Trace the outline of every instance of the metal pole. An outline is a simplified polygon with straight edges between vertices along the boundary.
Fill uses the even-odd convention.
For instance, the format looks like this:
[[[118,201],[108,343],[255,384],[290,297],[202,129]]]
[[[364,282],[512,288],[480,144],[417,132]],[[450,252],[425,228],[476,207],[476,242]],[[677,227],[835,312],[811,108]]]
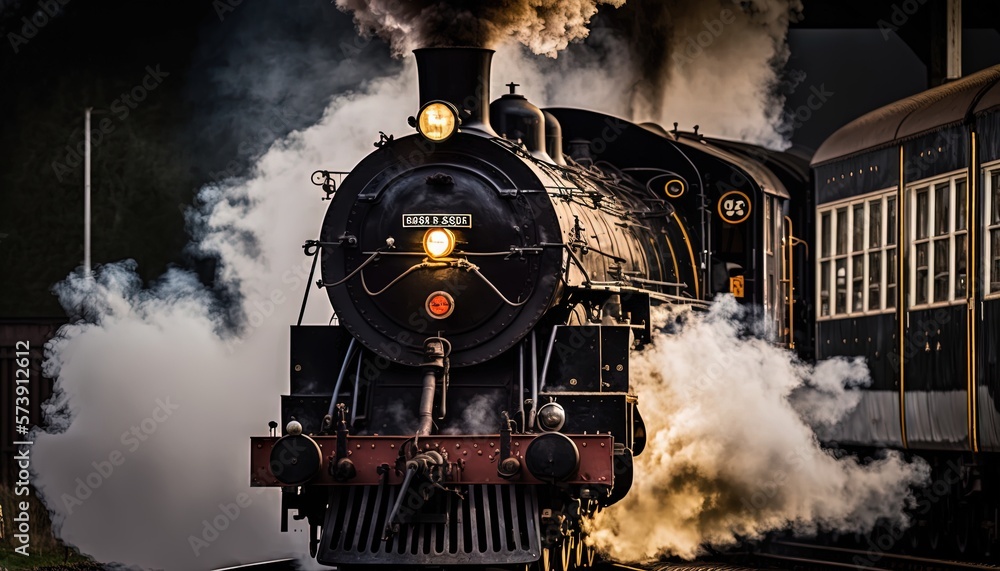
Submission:
[[[947,5],[946,28],[946,80],[954,80],[960,78],[962,74],[961,64],[962,60],[962,0],[948,0]]]
[[[85,276],[91,276],[91,110],[93,109],[89,107],[85,109],[85,125],[84,134],[85,138],[84,177],[84,270]]]

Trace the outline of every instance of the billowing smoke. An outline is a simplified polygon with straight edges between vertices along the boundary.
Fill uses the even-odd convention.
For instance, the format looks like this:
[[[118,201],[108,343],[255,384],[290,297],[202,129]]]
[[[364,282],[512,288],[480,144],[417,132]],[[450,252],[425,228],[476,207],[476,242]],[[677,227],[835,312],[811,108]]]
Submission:
[[[52,513],[60,537],[99,560],[149,568],[188,570],[307,553],[306,535],[278,533],[278,491],[249,488],[249,435],[267,435],[267,422],[280,416],[278,395],[287,392],[287,327],[296,320],[309,269],[300,244],[317,236],[325,204],[308,178],[315,168],[347,169],[368,153],[380,129],[392,128],[391,116],[403,127],[414,102],[415,73],[411,66],[401,76],[373,81],[362,90],[334,98],[319,123],[275,143],[259,160],[248,180],[224,182],[204,189],[199,196],[200,209],[190,217],[200,251],[219,258],[218,290],[205,289],[189,272],[171,271],[145,290],[129,261],[99,267],[93,280],[72,277],[55,288],[63,304],[80,322],[64,328],[48,348],[47,373],[57,378],[57,397],[47,405],[47,418],[53,429],[34,434],[34,482]],[[327,323],[332,313],[325,295],[314,288],[306,315],[306,323]]]
[[[353,14],[361,33],[375,34],[389,41],[396,55],[406,55],[414,48],[458,46],[492,47],[511,39],[521,42],[535,53],[553,57],[572,42],[586,37],[589,31],[587,27],[599,4],[608,4],[619,8],[626,0],[552,0],[541,2],[534,0],[503,0],[484,2],[477,0],[458,1],[454,0],[337,0],[338,7]]]
[[[647,448],[636,460],[635,483],[628,498],[599,515],[592,534],[598,546],[618,560],[637,561],[668,553],[691,559],[707,544],[719,546],[756,538],[769,531],[789,528],[805,534],[819,529],[866,532],[882,517],[896,525],[907,525],[904,509],[915,502],[909,487],[926,481],[930,469],[921,461],[909,463],[893,451],[867,463],[850,456],[839,458],[820,446],[813,427],[834,423],[858,401],[856,391],[850,389],[870,382],[863,361],[835,360],[812,366],[797,361],[792,354],[750,334],[752,329],[741,306],[730,296],[715,303],[707,314],[696,314],[685,311],[661,312],[657,320],[675,322],[672,334],[660,334],[651,346],[632,358],[631,371],[648,432]]]
[[[637,75],[630,117],[637,121],[654,121],[669,128],[674,121],[688,131],[697,123],[705,133],[777,147],[787,146],[788,127],[783,122],[783,99],[778,88],[781,71],[789,56],[786,39],[789,23],[800,15],[803,8],[800,0],[716,0],[702,1],[669,0],[662,2],[630,2],[621,12],[610,14],[612,25],[628,40]]]
[[[699,124],[701,133],[779,148],[788,147],[791,129],[783,113],[783,67],[789,56],[786,38],[789,24],[802,15],[802,0],[629,0],[557,0],[549,2],[522,0],[483,2],[452,0],[424,0],[408,2],[397,0],[337,0],[338,7],[352,13],[361,32],[386,38],[397,56],[407,55],[413,48],[441,46],[497,47],[505,41],[516,40],[533,52],[559,58],[551,61],[530,61],[514,68],[524,80],[519,81],[536,104],[576,105],[622,116],[637,122],[653,122],[670,129],[675,121],[686,131]],[[596,15],[601,4],[617,7]]]

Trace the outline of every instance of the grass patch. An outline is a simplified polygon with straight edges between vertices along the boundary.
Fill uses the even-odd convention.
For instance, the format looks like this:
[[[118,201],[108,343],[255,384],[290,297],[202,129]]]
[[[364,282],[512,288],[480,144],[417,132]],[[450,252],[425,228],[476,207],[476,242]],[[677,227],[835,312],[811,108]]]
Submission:
[[[0,546],[0,571],[31,570],[37,571],[76,570],[99,570],[103,568],[73,548],[69,548],[54,536],[48,513],[41,501],[34,494],[34,489],[30,496],[15,496],[12,489],[2,485],[0,489]],[[15,552],[15,547],[22,545],[14,537],[17,522],[13,520],[19,514],[18,506],[21,501],[29,501],[28,515],[30,523],[28,557]]]

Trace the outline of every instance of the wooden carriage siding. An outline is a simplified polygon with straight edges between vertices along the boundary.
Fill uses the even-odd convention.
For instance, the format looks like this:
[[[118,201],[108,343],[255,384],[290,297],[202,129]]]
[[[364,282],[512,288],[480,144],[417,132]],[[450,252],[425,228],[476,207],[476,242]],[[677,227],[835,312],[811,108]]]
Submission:
[[[42,376],[41,367],[44,345],[65,321],[54,319],[25,319],[23,320],[0,320],[0,420],[0,485],[9,489],[13,486],[17,473],[16,463],[12,460],[17,451],[12,443],[22,438],[14,433],[15,377],[15,346],[18,341],[29,341],[31,350],[30,411],[30,421],[33,426],[42,423],[41,405],[52,396],[53,388],[53,381]]]

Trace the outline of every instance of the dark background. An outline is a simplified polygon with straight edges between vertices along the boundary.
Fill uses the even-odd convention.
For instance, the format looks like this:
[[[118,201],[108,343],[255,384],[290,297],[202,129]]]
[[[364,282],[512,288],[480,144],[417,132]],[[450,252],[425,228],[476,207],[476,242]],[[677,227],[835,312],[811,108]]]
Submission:
[[[93,264],[134,258],[143,279],[155,279],[170,265],[193,267],[210,276],[212,267],[186,251],[185,212],[202,186],[244,173],[269,144],[292,130],[309,126],[321,116],[329,96],[361,83],[366,73],[388,73],[398,68],[383,42],[356,42],[351,19],[327,0],[218,0],[158,2],[77,0],[0,1],[0,227],[0,318],[43,318],[63,315],[49,289],[83,262],[82,171],[83,107],[94,106],[93,126],[109,118],[112,130],[93,146]],[[804,105],[814,85],[836,94],[836,100],[816,110],[791,134],[794,145],[812,151],[835,129],[866,111],[923,90],[936,81],[932,37],[939,31],[942,0],[844,1],[805,0],[804,19],[792,25],[788,38],[791,56],[778,89],[784,93],[789,114]],[[964,1],[963,74],[1000,63],[999,2]],[[168,74],[124,117],[116,100],[142,82],[149,67]],[[891,25],[894,10],[912,10],[897,31],[879,29],[880,20]],[[45,25],[25,29],[25,17]]]

